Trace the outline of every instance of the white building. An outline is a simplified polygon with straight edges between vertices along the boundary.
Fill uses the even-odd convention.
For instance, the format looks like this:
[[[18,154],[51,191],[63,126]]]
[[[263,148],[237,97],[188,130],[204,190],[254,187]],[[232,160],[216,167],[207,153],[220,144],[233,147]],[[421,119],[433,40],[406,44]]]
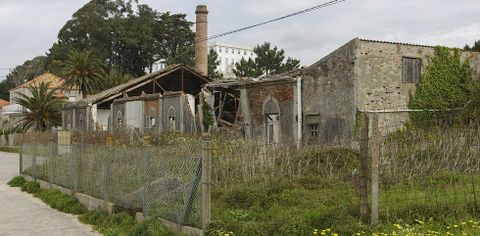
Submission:
[[[235,66],[235,63],[239,62],[243,57],[245,60],[252,59],[256,58],[255,52],[254,54],[253,49],[248,47],[229,44],[216,42],[210,42],[208,47],[209,53],[211,49],[217,52],[220,64],[217,69],[223,76],[225,78],[235,78],[235,75],[233,74],[233,70]],[[152,65],[152,72],[164,69],[166,66],[165,60],[161,59]],[[149,68],[146,68],[144,72],[149,73]]]
[[[221,62],[217,69],[225,78],[234,78],[233,70],[235,66],[235,63],[239,62],[243,58],[246,60],[250,59],[255,59],[256,56],[252,48],[247,47],[217,42],[209,42],[209,51],[214,50],[218,55],[218,60]]]

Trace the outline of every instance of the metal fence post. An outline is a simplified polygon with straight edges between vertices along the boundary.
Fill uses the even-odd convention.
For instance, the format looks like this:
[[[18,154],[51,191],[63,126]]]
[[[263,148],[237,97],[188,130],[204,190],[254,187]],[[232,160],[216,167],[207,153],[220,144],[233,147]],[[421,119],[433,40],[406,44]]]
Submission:
[[[22,142],[19,147],[19,174],[22,174],[23,172],[23,151],[24,145]]]
[[[202,197],[203,195],[202,202],[202,229],[206,230],[211,221],[211,177],[212,161],[211,157],[212,153],[212,147],[211,138],[209,134],[205,134],[202,138]]]
[[[360,171],[359,190],[359,194],[360,200],[359,205],[360,217],[360,221],[365,222],[367,217],[368,205],[368,176],[369,174],[368,169],[369,149],[368,145],[369,133],[369,118],[367,113],[362,113],[361,119],[361,123],[360,144]]]
[[[37,149],[37,145],[38,144],[34,143],[33,147],[34,151],[33,149],[32,167],[32,176],[35,180],[37,176],[37,169],[36,171],[37,167],[36,162]]]
[[[378,223],[379,211],[379,165],[380,159],[379,155],[380,143],[378,123],[378,114],[374,113],[372,116],[372,136],[370,140],[371,142],[370,149],[372,161],[371,166],[371,182],[372,180],[371,187],[371,223],[374,224]]]

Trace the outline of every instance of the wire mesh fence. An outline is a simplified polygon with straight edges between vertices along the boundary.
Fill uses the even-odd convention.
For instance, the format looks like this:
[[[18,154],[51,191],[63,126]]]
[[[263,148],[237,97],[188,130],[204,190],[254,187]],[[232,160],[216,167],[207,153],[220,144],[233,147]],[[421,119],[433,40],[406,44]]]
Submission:
[[[72,190],[76,193],[81,193],[113,203],[117,209],[133,212],[143,212],[145,216],[159,217],[179,224],[201,228],[201,202],[202,196],[200,180],[201,176],[201,156],[200,141],[167,144],[159,146],[147,145],[113,145],[80,143],[67,145],[52,143],[47,144],[37,143],[25,143],[21,146],[22,160],[22,173]]]
[[[358,122],[359,127],[344,133],[355,136],[329,144],[316,144],[281,142],[266,144],[265,140],[247,140],[240,136],[213,135],[210,153],[212,157],[212,209],[214,224],[228,224],[237,232],[242,232],[242,227],[253,228],[252,224],[268,224],[273,221],[277,224],[288,224],[291,217],[305,217],[317,227],[328,227],[346,222],[370,221],[365,214],[377,211],[379,222],[396,222],[407,219],[426,219],[430,217],[455,218],[480,215],[478,198],[480,191],[480,127],[458,126],[418,129],[398,122],[405,121],[405,112],[401,111],[398,118],[393,111],[386,115],[379,115],[376,122],[366,124]],[[111,138],[97,134],[79,135],[72,139],[77,144],[65,145],[41,142],[26,142],[22,147],[23,173],[111,202],[127,210],[141,211],[148,216],[158,216],[182,225],[202,227],[202,186],[206,184],[202,179],[202,148],[198,139],[177,134],[166,136],[159,134],[149,139],[149,145],[140,145],[129,138]],[[366,112],[367,119],[379,114]],[[283,214],[288,214],[283,218],[274,218]],[[375,155],[378,159],[378,166],[373,159]],[[97,139],[108,140],[96,143]]]

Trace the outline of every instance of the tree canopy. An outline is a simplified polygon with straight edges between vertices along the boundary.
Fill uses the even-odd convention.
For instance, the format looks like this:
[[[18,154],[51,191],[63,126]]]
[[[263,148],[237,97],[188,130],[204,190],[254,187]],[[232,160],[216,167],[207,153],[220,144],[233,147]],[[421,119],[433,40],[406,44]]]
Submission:
[[[224,76],[219,72],[218,72],[217,68],[220,64],[220,60],[219,60],[217,52],[215,50],[211,49],[209,52],[208,57],[208,76],[213,80],[218,80],[222,78]]]
[[[472,46],[468,45],[469,44],[465,45],[464,50],[476,51],[480,51],[480,40],[478,40],[474,42]]]
[[[82,92],[82,96],[85,98],[86,96],[100,91],[104,89],[105,85],[104,81],[105,73],[100,65],[99,59],[94,55],[93,51],[80,51],[74,50],[69,53],[67,59],[64,63],[63,70],[61,74],[64,78],[63,88],[69,90],[73,89],[77,89]]]
[[[37,77],[45,72],[46,68],[47,58],[44,56],[39,56],[29,60],[18,66],[13,69],[0,84],[0,98],[5,100],[9,100],[9,90]]]
[[[42,83],[35,86],[30,86],[28,89],[31,95],[27,95],[23,93],[17,93],[18,97],[15,101],[18,104],[27,109],[27,112],[21,114],[21,117],[16,128],[21,131],[25,131],[32,129],[35,131],[45,131],[60,124],[61,120],[61,114],[60,110],[65,102],[64,98],[55,97],[54,95],[56,91],[53,89],[49,89],[49,83]]]
[[[272,75],[281,73],[300,67],[300,61],[296,59],[288,57],[285,61],[285,53],[284,49],[280,49],[276,46],[272,46],[270,43],[266,42],[264,44],[258,45],[254,48],[254,52],[256,55],[255,61],[251,59],[247,60],[243,59],[235,64],[234,73],[237,77],[245,77],[265,75]]]
[[[162,13],[158,12],[147,5],[142,4],[133,6],[131,1],[111,0],[92,0],[73,14],[72,19],[67,22],[59,32],[58,41],[49,49],[48,60],[49,69],[53,72],[61,71],[61,62],[66,60],[69,52],[73,50],[89,50],[99,57],[100,61],[108,72],[114,68],[119,72],[137,77],[145,74],[145,68],[151,69],[153,64],[160,59],[166,59],[168,64],[179,63],[191,64],[190,57],[184,55],[189,53],[193,55],[192,50],[186,47],[192,44],[194,39],[194,34],[191,29],[193,23],[186,20],[186,14],[172,14],[168,12]]]

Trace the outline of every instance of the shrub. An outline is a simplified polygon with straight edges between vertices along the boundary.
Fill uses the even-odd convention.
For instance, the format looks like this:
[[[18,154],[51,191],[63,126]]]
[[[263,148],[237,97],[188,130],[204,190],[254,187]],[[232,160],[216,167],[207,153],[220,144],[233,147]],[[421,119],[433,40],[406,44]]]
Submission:
[[[30,193],[38,193],[36,192],[40,191],[40,186],[38,182],[32,181],[27,181],[21,188],[21,190]]]
[[[34,195],[39,198],[53,208],[66,213],[74,214],[78,215],[87,212],[86,207],[81,204],[77,199],[71,196],[64,194],[58,190],[52,189],[43,189]]]
[[[23,187],[23,185],[24,185],[26,181],[24,177],[20,176],[17,176],[15,177],[7,183],[9,186],[14,187]]]

